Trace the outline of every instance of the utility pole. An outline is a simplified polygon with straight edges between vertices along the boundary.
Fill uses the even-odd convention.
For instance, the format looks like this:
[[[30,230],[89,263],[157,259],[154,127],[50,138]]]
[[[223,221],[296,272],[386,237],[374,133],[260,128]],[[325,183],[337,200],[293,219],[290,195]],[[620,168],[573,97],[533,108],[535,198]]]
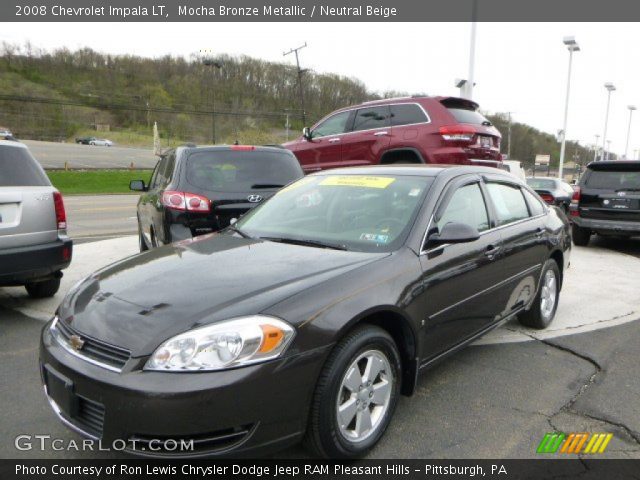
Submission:
[[[304,94],[302,81],[302,77],[306,70],[300,69],[299,56],[298,51],[308,46],[306,42],[301,47],[293,48],[287,52],[283,52],[283,56],[286,56],[292,53],[295,53],[299,91],[301,109],[303,114],[301,115],[303,126],[306,126],[306,118],[304,102]]]
[[[215,104],[215,73],[216,69],[219,70],[223,67],[223,63],[215,58],[209,56],[205,56],[202,61],[205,66],[209,66],[212,68],[211,85],[211,89],[212,111],[211,113],[212,117],[212,143],[216,145],[216,139]]]

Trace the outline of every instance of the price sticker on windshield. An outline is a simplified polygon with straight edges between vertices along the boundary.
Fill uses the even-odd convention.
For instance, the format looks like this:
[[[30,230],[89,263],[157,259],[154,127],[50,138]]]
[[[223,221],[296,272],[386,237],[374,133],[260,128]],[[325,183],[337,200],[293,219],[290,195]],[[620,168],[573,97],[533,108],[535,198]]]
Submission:
[[[395,178],[385,177],[359,176],[357,175],[351,175],[347,176],[330,176],[320,182],[319,185],[328,186],[346,186],[361,187],[382,189],[386,188],[395,181]]]

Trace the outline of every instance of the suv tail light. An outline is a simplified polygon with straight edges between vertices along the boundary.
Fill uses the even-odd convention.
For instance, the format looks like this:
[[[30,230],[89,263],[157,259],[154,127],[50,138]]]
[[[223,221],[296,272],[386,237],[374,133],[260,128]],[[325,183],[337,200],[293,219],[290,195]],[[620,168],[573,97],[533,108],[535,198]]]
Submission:
[[[548,204],[553,204],[555,200],[555,198],[552,194],[548,193],[540,193],[539,196]]]
[[[231,145],[230,148],[231,150],[238,151],[251,151],[255,150],[255,146],[249,145]]]
[[[66,213],[64,205],[63,198],[60,192],[57,191],[53,192],[53,197],[56,217],[57,229],[59,230],[66,231],[67,226],[66,221]]]
[[[571,201],[569,214],[573,217],[580,217],[579,207],[579,203],[581,195],[581,190],[579,186],[574,186],[574,190]]]
[[[210,201],[207,197],[192,193],[166,190],[162,195],[162,203],[165,207],[170,208],[175,210],[186,211],[202,212],[206,213],[210,212]]]
[[[439,128],[439,132],[443,139],[447,141],[451,141],[471,143],[473,141],[474,137],[477,132],[475,128],[471,126],[467,125],[455,125],[451,126],[443,126]]]

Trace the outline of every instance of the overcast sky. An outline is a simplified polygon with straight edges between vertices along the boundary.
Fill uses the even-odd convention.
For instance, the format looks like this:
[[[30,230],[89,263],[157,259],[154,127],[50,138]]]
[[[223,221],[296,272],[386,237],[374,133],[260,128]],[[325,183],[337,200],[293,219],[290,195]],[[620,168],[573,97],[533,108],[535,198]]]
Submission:
[[[470,23],[181,23],[161,24],[125,23],[118,24],[96,23],[44,23],[36,24],[0,23],[0,40],[16,43],[31,41],[34,45],[49,49],[63,46],[73,49],[86,46],[104,52],[156,57],[168,54],[186,56],[203,49],[235,55],[243,54],[277,62],[295,62],[294,56],[282,57],[283,51],[307,42],[309,47],[301,51],[301,66],[320,72],[332,72],[360,79],[373,91],[396,90],[433,94],[457,95],[454,78],[466,78],[468,72]],[[624,153],[630,104],[640,104],[640,63],[637,51],[639,24],[626,23],[597,24],[589,23],[479,23],[477,31],[475,100],[488,112],[513,112],[513,119],[554,134],[562,126],[569,54],[561,41],[565,35],[574,35],[582,50],[575,54],[567,138],[580,141],[584,145],[593,145],[596,134],[603,135],[606,100],[605,82],[613,82],[619,90],[613,92],[608,134],[613,152]],[[628,155],[640,147],[640,112],[635,113]]]

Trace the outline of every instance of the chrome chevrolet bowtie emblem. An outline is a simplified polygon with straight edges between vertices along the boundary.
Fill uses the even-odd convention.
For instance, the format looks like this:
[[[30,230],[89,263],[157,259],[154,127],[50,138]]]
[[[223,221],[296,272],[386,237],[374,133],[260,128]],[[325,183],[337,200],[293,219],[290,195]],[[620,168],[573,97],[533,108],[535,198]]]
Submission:
[[[77,351],[81,350],[84,345],[85,341],[79,336],[74,334],[75,335],[70,336],[69,338],[69,342],[72,347]]]
[[[248,201],[252,203],[257,203],[261,201],[262,201],[263,197],[259,195],[255,194],[251,195],[250,194],[247,198]]]

